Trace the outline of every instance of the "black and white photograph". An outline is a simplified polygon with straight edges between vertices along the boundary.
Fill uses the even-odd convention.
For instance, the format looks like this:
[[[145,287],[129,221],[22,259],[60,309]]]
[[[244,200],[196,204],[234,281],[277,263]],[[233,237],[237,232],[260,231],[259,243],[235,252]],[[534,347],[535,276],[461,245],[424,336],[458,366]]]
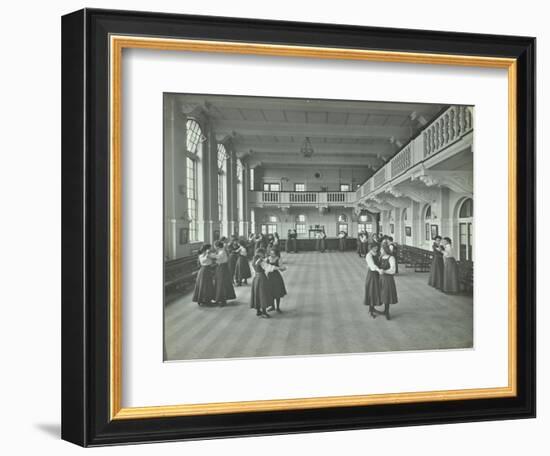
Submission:
[[[164,361],[172,361],[464,349],[474,348],[473,320],[474,258],[474,106],[386,101],[311,99],[164,92]]]

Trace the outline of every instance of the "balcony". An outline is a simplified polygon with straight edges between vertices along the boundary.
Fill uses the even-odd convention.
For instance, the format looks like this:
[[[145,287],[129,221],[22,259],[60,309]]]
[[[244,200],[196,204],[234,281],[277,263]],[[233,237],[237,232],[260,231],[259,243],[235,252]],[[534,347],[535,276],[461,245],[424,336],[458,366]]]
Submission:
[[[293,192],[255,191],[249,192],[250,198],[250,203],[257,206],[268,206],[273,205],[293,207],[302,207],[307,206],[318,207],[341,206],[353,206],[356,199],[356,192],[342,192],[338,191],[330,192]]]
[[[425,127],[421,134],[408,143],[387,163],[381,168],[356,191],[356,199],[359,200],[375,192],[380,188],[391,182],[395,182],[408,171],[425,162],[438,156],[442,156],[444,151],[451,150],[452,146],[468,137],[472,142],[473,120],[472,108],[467,106],[451,106],[430,124]]]

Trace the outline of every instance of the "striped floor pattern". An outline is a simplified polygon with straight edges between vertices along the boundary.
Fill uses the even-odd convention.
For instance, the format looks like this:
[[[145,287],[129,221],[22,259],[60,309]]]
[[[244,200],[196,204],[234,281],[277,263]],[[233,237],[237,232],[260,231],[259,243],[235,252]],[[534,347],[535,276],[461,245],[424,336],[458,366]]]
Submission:
[[[347,353],[463,348],[473,347],[473,303],[471,297],[446,295],[428,286],[426,273],[416,273],[400,265],[400,273],[395,277],[400,302],[392,307],[392,318],[389,322],[384,317],[371,318],[362,302],[366,268],[365,261],[352,252],[330,252],[324,253],[309,252],[296,254],[283,254],[283,263],[289,268],[283,273],[288,293],[281,303],[282,314],[272,313],[270,319],[257,318],[249,306],[250,286],[236,287],[237,299],[223,307],[200,307],[191,301],[191,293],[177,299],[165,307],[165,351],[167,360],[179,360]]]

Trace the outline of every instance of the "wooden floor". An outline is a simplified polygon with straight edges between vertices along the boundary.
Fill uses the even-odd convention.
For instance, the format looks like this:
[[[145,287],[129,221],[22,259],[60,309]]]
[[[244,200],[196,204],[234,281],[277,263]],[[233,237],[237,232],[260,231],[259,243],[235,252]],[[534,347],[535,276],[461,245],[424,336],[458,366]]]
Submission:
[[[250,286],[236,287],[237,299],[223,307],[200,307],[191,301],[191,292],[165,306],[165,351],[167,360],[230,358],[347,353],[463,348],[471,348],[473,341],[473,303],[471,297],[446,295],[428,286],[426,273],[416,273],[401,266],[396,279],[399,302],[391,307],[392,319],[388,321],[380,316],[372,320],[363,304],[363,293],[366,270],[365,260],[352,253],[329,252],[325,253],[310,252],[295,254],[283,254],[283,263],[289,268],[283,273],[288,293],[281,303],[283,314],[271,313],[271,319],[259,319],[249,306]]]

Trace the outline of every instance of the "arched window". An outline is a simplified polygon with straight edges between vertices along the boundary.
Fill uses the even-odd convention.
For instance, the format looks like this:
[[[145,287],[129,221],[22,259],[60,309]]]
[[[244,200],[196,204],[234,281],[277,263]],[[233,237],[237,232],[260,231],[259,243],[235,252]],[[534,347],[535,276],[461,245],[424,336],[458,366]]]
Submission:
[[[192,153],[196,153],[198,145],[202,142],[202,132],[198,122],[193,119],[189,119],[186,124],[187,132],[186,131],[187,141],[187,150]]]
[[[264,217],[265,224],[264,222],[263,224],[262,222],[261,229],[262,234],[272,234],[276,232],[277,232],[277,223],[278,221],[277,216],[273,215],[274,214],[270,214]]]
[[[307,234],[306,223],[306,216],[303,214],[298,214],[295,219],[296,221],[295,225],[296,231],[298,236],[304,236]]]
[[[474,209],[473,204],[473,199],[469,198],[461,203],[458,213],[459,231],[459,257],[460,261],[473,261],[473,213]]]
[[[373,222],[372,218],[368,213],[364,212],[359,215],[358,220],[358,233],[364,232],[368,233],[372,233],[373,231]]]
[[[346,214],[341,214],[338,216],[337,223],[337,233],[344,232],[348,233],[348,218]]]
[[[187,214],[189,223],[188,242],[194,242],[199,241],[198,225],[199,193],[199,187],[200,175],[198,169],[202,152],[202,146],[203,136],[199,123],[192,119],[188,119],[186,123],[187,150],[186,165]]]
[[[473,199],[469,198],[462,203],[459,213],[459,218],[469,218],[473,217]]]
[[[218,215],[220,223],[220,234],[227,236],[227,229],[226,198],[226,182],[227,175],[226,171],[227,167],[227,155],[225,146],[222,144],[217,144],[218,184]]]

